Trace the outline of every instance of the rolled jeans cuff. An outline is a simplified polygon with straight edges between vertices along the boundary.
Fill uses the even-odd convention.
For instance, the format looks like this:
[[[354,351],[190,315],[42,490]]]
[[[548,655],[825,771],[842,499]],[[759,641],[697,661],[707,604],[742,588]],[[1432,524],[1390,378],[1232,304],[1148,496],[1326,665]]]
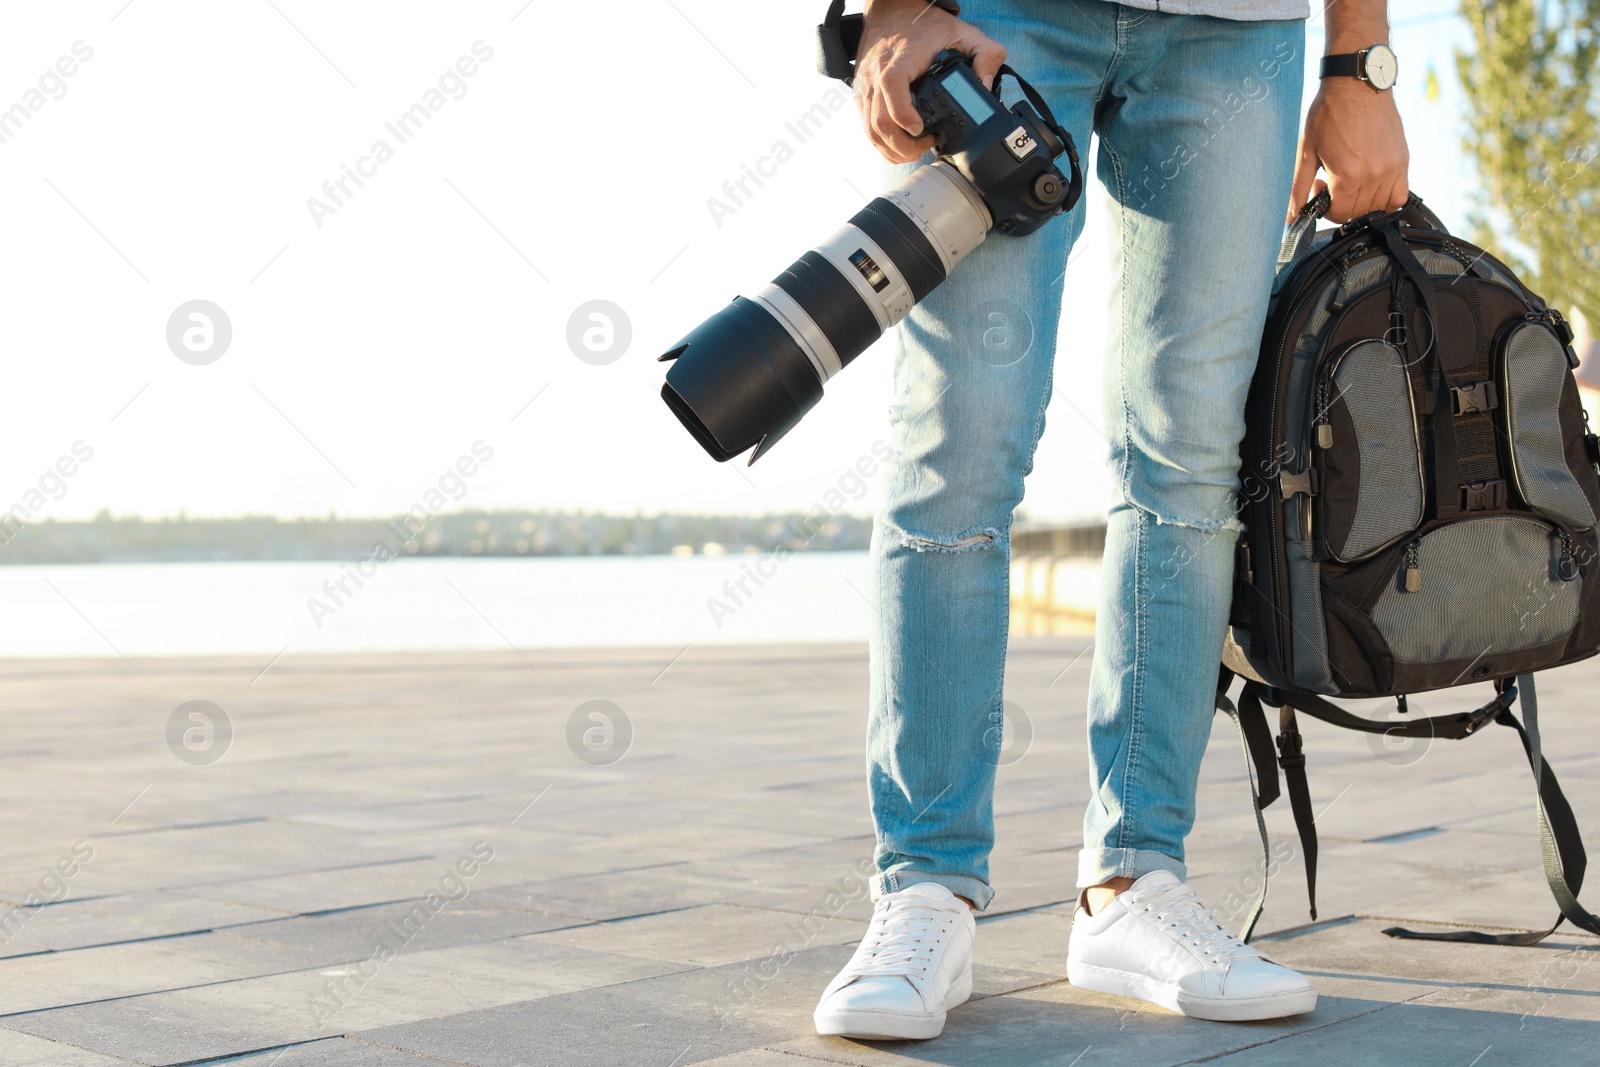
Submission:
[[[970,876],[933,874],[907,869],[898,869],[877,874],[872,880],[871,897],[874,902],[884,895],[897,892],[915,884],[931,882],[942,885],[958,896],[971,901],[978,911],[985,911],[994,896],[994,890],[986,883]]]
[[[1169,870],[1181,880],[1186,880],[1186,864],[1158,851],[1126,848],[1107,848],[1093,849],[1085,848],[1080,851],[1077,885],[1080,889],[1103,884],[1113,878],[1124,877],[1136,879],[1155,870]]]

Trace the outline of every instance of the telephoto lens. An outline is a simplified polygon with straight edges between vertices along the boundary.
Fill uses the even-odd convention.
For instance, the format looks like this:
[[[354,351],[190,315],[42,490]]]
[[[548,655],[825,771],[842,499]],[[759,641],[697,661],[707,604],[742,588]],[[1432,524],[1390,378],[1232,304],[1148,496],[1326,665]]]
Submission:
[[[934,136],[937,159],[867,205],[824,242],[804,254],[757,293],[739,296],[693,330],[659,359],[674,362],[661,391],[664,401],[711,457],[722,462],[753,448],[751,463],[772,448],[822,397],[823,385],[926,297],[994,228],[1015,235],[1029,234],[1076,203],[1083,184],[1075,147],[1033,89],[1017,77],[1028,99],[1008,110],[975,75],[966,56],[946,51],[911,89],[928,131]],[[1065,152],[1071,162],[1071,179],[1064,177],[1053,161]]]

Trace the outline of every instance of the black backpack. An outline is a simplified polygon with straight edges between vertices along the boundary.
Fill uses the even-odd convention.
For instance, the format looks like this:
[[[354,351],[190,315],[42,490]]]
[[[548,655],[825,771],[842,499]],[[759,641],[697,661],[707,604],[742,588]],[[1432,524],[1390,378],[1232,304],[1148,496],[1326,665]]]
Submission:
[[[1398,212],[1376,213],[1318,233],[1329,200],[1325,192],[1303,209],[1284,241],[1264,338],[1247,405],[1239,503],[1241,523],[1233,609],[1218,690],[1218,706],[1238,723],[1254,773],[1252,790],[1265,849],[1260,808],[1277,799],[1281,766],[1302,845],[1314,921],[1317,843],[1296,712],[1345,728],[1400,738],[1465,738],[1492,721],[1517,730],[1534,773],[1545,874],[1562,913],[1549,930],[1506,934],[1385,930],[1391,936],[1527,945],[1547,937],[1563,920],[1600,935],[1600,920],[1577,902],[1587,860],[1571,810],[1541,752],[1532,672],[1588,658],[1600,650],[1600,562],[1595,529],[1600,510],[1600,451],[1578,397],[1571,328],[1499,260],[1449,232],[1415,195]],[[1381,722],[1349,713],[1327,699],[1393,696],[1403,717],[1407,695],[1476,682],[1493,682],[1495,698],[1475,711]],[[1279,709],[1276,751],[1266,719],[1267,707]],[[1226,694],[1236,675],[1245,679],[1236,707]],[[1248,938],[1265,898],[1265,881],[1244,933]]]

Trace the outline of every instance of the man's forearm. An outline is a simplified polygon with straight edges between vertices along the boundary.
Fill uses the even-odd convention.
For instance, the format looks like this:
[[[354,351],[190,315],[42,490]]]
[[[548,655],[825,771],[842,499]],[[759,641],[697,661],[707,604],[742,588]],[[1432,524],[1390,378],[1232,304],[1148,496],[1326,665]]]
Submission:
[[[1397,209],[1407,201],[1409,154],[1393,94],[1366,80],[1360,73],[1353,77],[1340,75],[1323,77],[1309,109],[1299,149],[1287,213],[1290,219],[1319,189],[1325,187],[1330,196],[1327,217],[1337,223],[1371,212]],[[1326,55],[1346,55],[1388,43],[1389,31],[1386,0],[1324,0]],[[1383,81],[1392,84],[1393,65]],[[1319,171],[1326,175],[1326,181],[1315,178]]]
[[[1326,45],[1324,50],[1328,54],[1352,53],[1389,40],[1389,28],[1387,16],[1387,0],[1324,0],[1324,14]]]

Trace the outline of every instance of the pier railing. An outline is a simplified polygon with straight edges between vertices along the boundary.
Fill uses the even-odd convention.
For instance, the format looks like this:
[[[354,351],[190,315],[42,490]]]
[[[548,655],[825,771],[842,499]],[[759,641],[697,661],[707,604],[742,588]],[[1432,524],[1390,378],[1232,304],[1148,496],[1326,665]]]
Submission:
[[[1020,528],[1011,535],[1011,601],[1013,633],[1027,634],[1085,633],[1091,628],[1098,596],[1100,564],[1105,542],[1104,524]]]

